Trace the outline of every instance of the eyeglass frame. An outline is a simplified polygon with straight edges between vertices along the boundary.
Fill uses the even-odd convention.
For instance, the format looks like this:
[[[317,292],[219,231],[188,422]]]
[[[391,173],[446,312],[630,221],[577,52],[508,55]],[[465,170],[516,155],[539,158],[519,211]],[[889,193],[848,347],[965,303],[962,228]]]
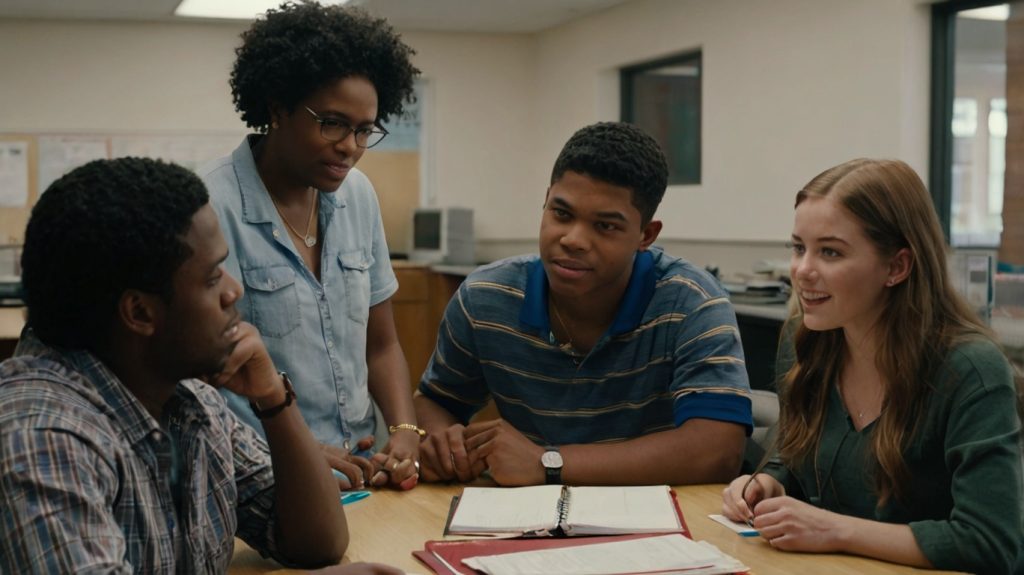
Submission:
[[[314,121],[319,124],[321,137],[330,142],[339,142],[343,141],[353,134],[355,142],[358,147],[366,149],[371,148],[379,144],[389,133],[386,129],[375,126],[371,128],[363,127],[354,127],[347,123],[339,119],[333,118],[323,118],[307,106],[302,107],[313,116]],[[335,139],[327,137],[324,132],[326,122],[332,122],[337,124],[345,134],[339,138]],[[360,143],[360,133],[365,134],[365,143],[369,141],[373,134],[381,134],[381,138],[372,144]]]

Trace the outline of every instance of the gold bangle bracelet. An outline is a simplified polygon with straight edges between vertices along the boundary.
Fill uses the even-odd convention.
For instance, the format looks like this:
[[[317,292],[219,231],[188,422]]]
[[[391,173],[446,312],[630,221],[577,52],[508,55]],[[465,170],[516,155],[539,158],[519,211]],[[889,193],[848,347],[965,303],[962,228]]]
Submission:
[[[425,430],[413,424],[405,423],[401,423],[396,425],[392,425],[388,427],[389,433],[393,434],[400,430],[406,430],[413,431],[421,437],[425,437],[428,434]]]

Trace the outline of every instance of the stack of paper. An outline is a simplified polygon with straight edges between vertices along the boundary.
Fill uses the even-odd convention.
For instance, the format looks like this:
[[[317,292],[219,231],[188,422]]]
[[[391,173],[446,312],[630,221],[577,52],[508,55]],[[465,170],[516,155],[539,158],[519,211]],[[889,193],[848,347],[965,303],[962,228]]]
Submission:
[[[786,303],[790,291],[789,286],[785,282],[764,280],[749,280],[745,282],[723,282],[723,286],[728,291],[730,300],[734,303],[755,304]]]
[[[673,491],[667,486],[566,487],[555,485],[517,488],[465,488],[460,497],[455,498],[445,533],[528,536],[524,538],[493,538],[456,541],[427,541],[424,550],[412,553],[439,575],[533,575],[550,573],[588,575],[619,575],[629,573],[646,573],[696,575],[714,575],[747,571],[746,567],[708,543],[692,541]],[[573,535],[590,535],[586,537],[563,537]]]
[[[696,542],[677,534],[608,543],[477,557],[463,561],[469,566],[490,575],[531,575],[541,573],[555,573],[583,575],[615,575],[629,573],[646,573],[678,571],[715,569],[715,573],[730,573],[747,570],[742,564],[723,554],[712,545]]]
[[[541,573],[553,573],[583,575],[619,575],[629,573],[647,573],[691,575],[718,575],[747,571],[748,567],[706,542],[695,542],[680,534],[649,536],[599,537],[571,542],[564,540],[549,540],[534,550],[511,552],[498,552],[495,540],[483,547],[479,541],[445,542],[428,542],[426,551],[415,554],[439,574],[467,574],[481,572],[490,575],[535,575]]]

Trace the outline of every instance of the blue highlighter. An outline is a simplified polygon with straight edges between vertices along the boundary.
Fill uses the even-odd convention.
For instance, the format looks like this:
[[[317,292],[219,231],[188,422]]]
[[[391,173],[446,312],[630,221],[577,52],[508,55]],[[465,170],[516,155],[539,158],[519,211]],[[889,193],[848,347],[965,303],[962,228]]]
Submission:
[[[340,501],[343,505],[355,502],[370,496],[370,491],[361,490],[359,491],[343,491],[340,495]],[[333,475],[338,479],[347,483],[346,488],[351,487],[351,483],[346,475],[335,469],[332,470]]]
[[[371,492],[363,490],[364,491],[356,491],[342,492],[340,496],[340,500],[343,506],[344,505],[358,501],[370,496]]]

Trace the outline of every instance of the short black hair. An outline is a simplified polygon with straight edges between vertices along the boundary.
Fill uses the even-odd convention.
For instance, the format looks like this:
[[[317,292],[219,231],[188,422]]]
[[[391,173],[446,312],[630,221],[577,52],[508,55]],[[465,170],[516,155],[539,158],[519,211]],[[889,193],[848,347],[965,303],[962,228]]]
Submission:
[[[42,342],[66,348],[94,350],[106,340],[121,295],[128,289],[137,289],[171,299],[173,275],[193,251],[183,242],[196,212],[209,201],[206,189],[199,177],[183,167],[141,157],[88,162],[54,182],[34,206],[26,229],[22,260],[22,281],[28,312],[28,323]]]
[[[271,122],[270,105],[276,104],[293,111],[304,98],[329,83],[352,76],[365,76],[376,89],[378,100],[378,124],[403,112],[405,102],[413,100],[414,80],[419,71],[409,62],[414,51],[404,43],[386,20],[372,17],[360,9],[338,5],[323,6],[315,2],[304,1],[297,3],[283,3],[279,8],[270,10],[242,35],[242,45],[236,49],[236,59],[230,78],[234,103],[244,122],[253,129],[264,132]]]
[[[668,171],[667,161],[658,143],[648,134],[636,126],[621,122],[599,122],[585,127],[575,132],[562,149],[554,165],[550,183],[555,184],[568,170],[632,190],[632,202],[641,214],[644,226],[651,221],[667,187]]]

